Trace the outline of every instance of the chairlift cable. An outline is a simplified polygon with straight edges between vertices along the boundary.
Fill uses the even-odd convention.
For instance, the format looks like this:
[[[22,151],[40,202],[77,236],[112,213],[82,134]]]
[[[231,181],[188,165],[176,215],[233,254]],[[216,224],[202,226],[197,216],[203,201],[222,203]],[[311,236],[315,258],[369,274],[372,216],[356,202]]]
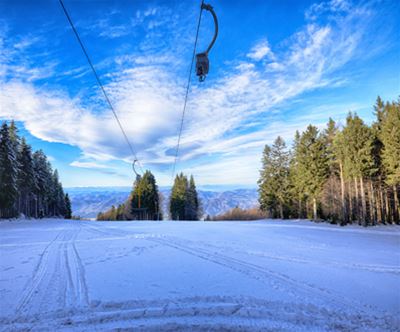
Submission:
[[[175,172],[177,163],[180,145],[181,138],[186,110],[187,103],[189,90],[191,82],[192,73],[194,61],[196,53],[196,50],[199,32],[201,20],[203,8],[204,0],[202,0],[200,12],[197,27],[195,40],[194,45],[191,62],[190,69],[188,77],[186,89],[183,109],[181,119],[179,131],[177,144],[176,148],[172,174],[172,181],[174,181]]]
[[[134,160],[137,161],[143,174],[143,169],[138,159],[131,143],[129,140],[127,135],[109,98],[99,77],[96,71],[88,53],[81,39],[65,6],[62,0],[58,0],[68,21],[74,33],[83,52],[90,66],[98,84],[104,96],[107,103],[113,114],[122,133],[126,141]]]

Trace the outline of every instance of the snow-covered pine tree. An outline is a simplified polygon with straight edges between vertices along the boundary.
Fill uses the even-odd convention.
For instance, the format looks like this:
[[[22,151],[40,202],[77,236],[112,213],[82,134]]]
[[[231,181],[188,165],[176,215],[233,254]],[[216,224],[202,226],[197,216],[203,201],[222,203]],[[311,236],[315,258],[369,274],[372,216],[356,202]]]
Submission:
[[[17,186],[18,184],[18,211],[28,217],[34,216],[34,199],[36,198],[35,193],[36,186],[34,170],[31,148],[26,142],[24,138],[22,138],[19,148],[17,159],[18,167]]]
[[[6,122],[4,122],[1,127],[0,134],[0,218],[8,218],[17,216],[16,201],[18,192],[17,185],[17,175],[18,171],[14,147],[10,137],[9,128]]]
[[[21,139],[18,134],[18,128],[17,128],[14,120],[11,120],[9,127],[9,134],[11,142],[12,145],[16,156],[17,156],[19,149],[19,144],[20,146]]]
[[[64,216],[66,212],[65,201],[65,197],[63,189],[61,184],[59,180],[59,176],[57,168],[53,173],[52,177],[51,194],[51,206],[52,206],[51,210],[52,216]]]
[[[39,150],[32,154],[31,146],[24,139],[19,137],[18,130],[14,121],[11,121],[9,127],[5,121],[1,126],[0,135],[0,218],[6,218],[18,216],[21,213],[29,217],[62,216],[66,214],[66,205],[65,198],[62,186],[58,178],[58,173],[54,172],[43,151]]]
[[[39,150],[33,153],[33,163],[35,178],[36,187],[35,190],[37,200],[35,206],[35,216],[40,218],[46,216],[48,213],[48,198],[50,190],[51,181],[51,172],[48,161],[46,156],[42,150]]]

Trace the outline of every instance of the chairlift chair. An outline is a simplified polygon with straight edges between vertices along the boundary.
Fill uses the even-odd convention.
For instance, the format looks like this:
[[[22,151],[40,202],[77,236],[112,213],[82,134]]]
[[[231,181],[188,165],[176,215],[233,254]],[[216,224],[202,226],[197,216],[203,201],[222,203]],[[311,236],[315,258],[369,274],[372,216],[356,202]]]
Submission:
[[[209,4],[202,3],[201,8],[201,10],[205,10],[209,11],[212,15],[214,20],[215,29],[214,36],[211,42],[205,52],[203,52],[196,54],[196,74],[199,78],[199,81],[202,82],[204,81],[209,71],[209,63],[208,54],[210,51],[216,40],[218,33],[218,22],[217,17],[214,10],[213,11],[213,7]]]

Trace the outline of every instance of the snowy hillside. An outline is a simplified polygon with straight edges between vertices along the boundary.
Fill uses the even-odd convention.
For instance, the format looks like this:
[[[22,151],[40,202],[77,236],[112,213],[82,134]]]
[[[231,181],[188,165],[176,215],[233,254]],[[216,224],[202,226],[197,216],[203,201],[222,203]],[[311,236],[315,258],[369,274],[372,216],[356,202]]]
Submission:
[[[107,210],[113,205],[117,206],[125,201],[130,193],[131,187],[89,187],[87,188],[66,188],[71,198],[73,214],[88,218],[95,218],[98,212]],[[223,213],[234,207],[238,206],[242,208],[250,208],[258,205],[258,194],[256,189],[238,189],[226,191],[213,191],[197,190],[203,206],[204,214],[214,215]],[[164,197],[162,206],[165,216],[168,208],[168,198],[171,190],[161,187],[160,191]]]
[[[364,229],[350,226],[345,228],[308,222],[282,222],[276,221],[248,222],[96,222],[51,220],[0,222],[0,326],[5,331],[56,331],[130,329],[137,331],[384,331],[397,331],[399,326],[400,302],[400,228],[388,226]]]

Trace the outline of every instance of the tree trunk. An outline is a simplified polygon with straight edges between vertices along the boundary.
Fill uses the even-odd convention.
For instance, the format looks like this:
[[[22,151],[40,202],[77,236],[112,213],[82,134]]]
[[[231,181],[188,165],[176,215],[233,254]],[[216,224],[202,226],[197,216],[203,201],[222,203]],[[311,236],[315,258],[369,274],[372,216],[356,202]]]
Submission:
[[[315,221],[317,221],[317,203],[316,198],[313,198],[313,216]]]
[[[361,175],[360,180],[360,186],[361,196],[362,210],[362,214],[363,222],[364,226],[367,226],[368,224],[366,208],[366,200],[364,186],[363,178]]]
[[[342,217],[342,224],[346,224],[347,222],[348,217],[347,216],[346,206],[345,195],[345,187],[343,173],[343,167],[341,163],[339,164],[340,168],[340,174],[341,192],[341,199]]]
[[[393,185],[393,189],[394,203],[394,211],[393,215],[394,217],[394,221],[398,224],[400,221],[400,217],[399,202],[396,185]]]
[[[375,197],[375,194],[374,193],[376,206],[377,222],[378,224],[382,223],[382,208],[380,192],[381,192],[379,188],[378,186],[378,191]],[[373,189],[373,186],[372,187]]]
[[[372,179],[369,183],[369,187],[370,205],[370,215],[371,221],[373,225],[376,225],[377,221],[377,216],[376,203],[376,199],[375,197],[373,184]]]
[[[302,202],[300,198],[299,197],[298,204],[298,218],[301,219],[302,217]]]
[[[359,197],[358,184],[356,176],[354,179],[355,195],[355,209],[356,219],[359,225],[361,225],[360,211],[359,206]]]
[[[387,189],[385,189],[385,193],[384,197],[385,201],[386,219],[388,223],[391,223],[391,218],[390,213],[389,202],[388,193]]]
[[[38,198],[36,195],[35,200],[34,211],[36,212],[34,212],[36,220],[38,217]]]
[[[348,192],[349,210],[349,220],[351,224],[354,219],[353,206],[353,200],[351,187],[350,180],[348,183]]]
[[[30,216],[29,201],[29,194],[27,194],[25,199],[25,203],[26,215],[28,217],[32,217]]]
[[[309,201],[310,200],[306,199],[305,213],[307,220],[310,216],[309,215]]]
[[[381,211],[382,218],[382,222],[385,223],[387,220],[385,207],[385,203],[384,199],[382,185],[380,181],[379,188],[379,195]]]
[[[366,188],[366,193],[368,198],[367,205],[367,209],[369,218],[369,222],[372,224],[374,223],[374,219],[373,204],[372,197],[371,188],[368,182],[367,181]]]
[[[280,218],[283,219],[284,219],[283,216],[283,206],[281,202],[279,205],[280,214]]]

